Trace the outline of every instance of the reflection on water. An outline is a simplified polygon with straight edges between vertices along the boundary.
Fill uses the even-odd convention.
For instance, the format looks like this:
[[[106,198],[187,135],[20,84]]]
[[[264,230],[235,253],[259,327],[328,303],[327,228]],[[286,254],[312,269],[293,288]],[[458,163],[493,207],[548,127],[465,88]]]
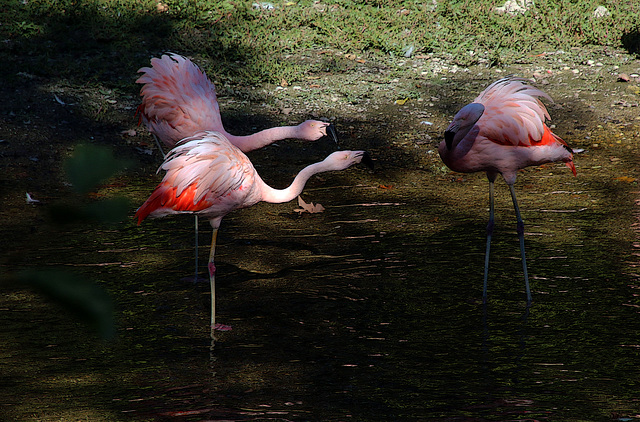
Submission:
[[[638,285],[629,245],[612,225],[602,227],[603,213],[574,204],[576,212],[551,214],[539,204],[523,206],[534,302],[528,310],[525,304],[517,239],[507,200],[500,208],[489,278],[489,304],[484,308],[481,302],[485,210],[457,209],[435,201],[411,200],[410,194],[391,202],[367,197],[367,191],[359,194],[376,206],[333,208],[322,216],[295,220],[283,207],[273,222],[254,218],[266,208],[238,213],[224,222],[219,249],[219,318],[235,328],[220,335],[212,355],[208,336],[208,284],[181,283],[179,278],[192,272],[192,219],[174,218],[139,227],[124,225],[118,230],[91,233],[95,240],[75,259],[51,247],[43,261],[95,264],[84,268],[108,288],[118,302],[119,339],[111,344],[100,343],[67,316],[22,290],[6,289],[2,305],[5,317],[2,332],[5,385],[15,388],[3,403],[5,420],[65,420],[78,415],[93,420],[611,420],[640,415]],[[46,406],[35,399],[49,396]]]

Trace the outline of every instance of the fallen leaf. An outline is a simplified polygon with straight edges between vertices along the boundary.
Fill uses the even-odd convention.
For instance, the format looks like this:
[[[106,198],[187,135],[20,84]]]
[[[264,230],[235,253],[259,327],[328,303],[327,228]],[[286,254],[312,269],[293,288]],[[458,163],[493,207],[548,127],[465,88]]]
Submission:
[[[628,90],[629,90],[638,95],[640,95],[640,88],[638,86],[634,85],[629,85],[627,86]]]
[[[130,130],[125,130],[121,131],[121,134],[124,135],[130,136],[132,137],[137,135],[137,133],[135,129],[128,129]]]
[[[403,105],[409,100],[408,96],[407,98],[400,100],[396,100],[395,103],[399,105]]]
[[[394,186],[392,185],[384,185],[380,184],[378,187],[378,188],[383,189],[389,190],[394,188]]]
[[[632,177],[626,176],[622,176],[620,177],[614,178],[614,181],[617,181],[631,183],[636,181],[636,179]]]
[[[299,195],[298,198],[298,205],[302,208],[294,209],[294,212],[297,212],[301,214],[305,212],[314,213],[320,213],[324,211],[326,209],[320,204],[306,203]]]

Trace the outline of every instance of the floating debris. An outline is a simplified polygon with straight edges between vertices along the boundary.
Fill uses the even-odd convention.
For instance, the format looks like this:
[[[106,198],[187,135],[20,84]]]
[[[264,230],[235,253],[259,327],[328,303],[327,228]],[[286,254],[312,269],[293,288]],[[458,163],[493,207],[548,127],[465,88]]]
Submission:
[[[35,205],[40,203],[40,201],[35,199],[27,192],[26,195],[26,200],[27,204]]]
[[[66,103],[62,100],[54,93],[55,94],[53,94],[56,101],[57,102],[62,105],[67,105],[67,103]]]

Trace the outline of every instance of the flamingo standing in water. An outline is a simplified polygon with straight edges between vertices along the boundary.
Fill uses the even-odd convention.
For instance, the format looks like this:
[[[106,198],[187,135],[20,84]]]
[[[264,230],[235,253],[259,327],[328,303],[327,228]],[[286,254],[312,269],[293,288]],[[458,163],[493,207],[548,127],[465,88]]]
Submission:
[[[276,203],[288,202],[299,195],[308,179],[315,174],[323,172],[342,170],[362,161],[366,164],[371,164],[371,159],[365,151],[342,151],[334,152],[322,161],[308,166],[301,170],[288,188],[281,190],[271,188],[262,180],[248,158],[221,133],[209,131],[204,131],[187,138],[170,151],[161,167],[166,173],[161,182],[151,195],[136,212],[139,224],[147,217],[161,217],[172,214],[190,213],[202,216],[208,219],[213,229],[213,233],[208,265],[211,290],[211,336],[214,340],[214,330],[227,330],[231,328],[215,322],[215,269],[214,259],[217,234],[222,218],[231,211],[251,206],[261,201]]]
[[[489,181],[490,212],[487,230],[483,291],[483,303],[487,301],[487,285],[490,245],[494,224],[494,182],[498,174],[502,175],[510,190],[517,220],[517,233],[519,237],[528,305],[532,300],[529,284],[524,245],[524,223],[521,217],[514,189],[517,171],[528,166],[534,166],[557,161],[563,162],[576,174],[573,158],[572,149],[546,126],[545,120],[550,118],[547,110],[539,97],[552,101],[551,97],[542,91],[525,83],[525,79],[509,77],[498,80],[485,89],[472,103],[465,106],[455,115],[453,120],[444,133],[445,140],[439,144],[439,154],[445,164],[453,171],[466,173],[485,171]]]
[[[334,127],[330,123],[314,120],[308,120],[296,126],[285,126],[270,128],[247,136],[236,136],[228,133],[223,126],[214,85],[197,65],[185,57],[174,53],[151,59],[151,67],[143,67],[137,72],[144,74],[135,82],[143,85],[141,89],[142,102],[138,108],[140,119],[153,135],[163,156],[165,155],[160,142],[169,148],[173,148],[177,142],[200,131],[207,130],[220,132],[234,145],[244,152],[259,149],[276,141],[289,138],[315,141],[329,134],[337,141]],[[198,215],[195,219],[195,276],[194,281],[198,281]]]

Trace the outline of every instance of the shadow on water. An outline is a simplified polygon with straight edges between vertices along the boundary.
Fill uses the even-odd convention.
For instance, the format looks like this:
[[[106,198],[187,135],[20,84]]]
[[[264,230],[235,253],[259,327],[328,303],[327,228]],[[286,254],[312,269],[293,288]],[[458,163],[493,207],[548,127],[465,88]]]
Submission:
[[[637,334],[640,330],[628,277],[623,275],[620,257],[630,252],[614,231],[596,229],[603,217],[595,210],[550,213],[540,192],[523,196],[534,304],[526,309],[518,246],[508,198],[497,204],[498,219],[490,269],[488,306],[484,309],[480,301],[484,239],[484,209],[476,209],[472,194],[469,203],[454,206],[419,187],[388,191],[357,182],[347,199],[339,195],[344,178],[366,179],[374,176],[356,170],[311,184],[307,194],[328,207],[322,215],[295,216],[291,204],[258,206],[229,215],[220,230],[219,318],[235,328],[221,335],[210,361],[208,330],[208,285],[179,283],[178,279],[192,271],[192,223],[189,218],[164,219],[138,227],[126,223],[114,230],[73,231],[58,237],[59,246],[90,232],[95,242],[85,245],[73,242],[76,255],[65,258],[68,265],[96,263],[85,269],[110,289],[118,304],[120,335],[114,345],[72,340],[86,334],[53,308],[21,291],[8,291],[2,308],[12,315],[4,329],[6,359],[22,362],[4,375],[8,385],[20,385],[19,398],[74,394],[69,408],[113,420],[201,420],[205,419],[370,420],[427,419],[431,420],[600,419],[637,413]],[[54,246],[41,252],[45,261],[54,261],[66,249]],[[66,416],[65,406],[53,405],[48,414]],[[18,399],[8,408],[20,415]],[[25,364],[32,368],[21,374],[17,370]],[[450,183],[431,178],[430,183]]]
[[[215,415],[211,403],[225,403],[224,409],[244,409],[246,418],[274,417],[294,420],[351,418],[357,420],[421,419],[468,420],[607,418],[636,411],[633,393],[638,373],[632,361],[638,356],[634,338],[639,328],[633,308],[622,306],[629,301],[628,280],[620,277],[619,263],[605,261],[611,251],[625,252],[612,238],[583,239],[579,245],[566,244],[553,239],[542,243],[533,236],[527,238],[535,303],[529,310],[525,306],[515,230],[500,224],[490,272],[490,300],[487,309],[480,302],[484,226],[452,211],[455,224],[425,236],[405,227],[396,233],[372,227],[399,210],[410,215],[415,203],[389,211],[341,211],[324,218],[304,220],[311,235],[319,223],[335,228],[320,243],[301,247],[313,251],[312,263],[300,265],[283,264],[287,269],[261,273],[221,264],[221,312],[235,330],[222,336],[214,354],[214,378],[202,376],[208,357],[206,338],[206,286],[200,288],[199,319],[190,330],[202,341],[191,349],[170,339],[149,339],[162,360],[176,371],[191,367],[193,379],[180,389],[167,388],[152,400],[166,414],[192,411],[200,416]],[[261,233],[252,248],[291,249],[291,244],[304,245],[304,236],[295,240],[275,229],[267,241]],[[156,286],[172,291],[166,309],[175,307],[176,288],[169,280]],[[373,223],[346,227],[331,223],[331,217],[343,221],[361,221],[365,217]],[[550,231],[566,229],[567,218],[561,218]],[[529,222],[536,226],[536,212],[530,212]],[[151,412],[143,402],[136,412]],[[172,315],[173,330],[183,331]],[[227,239],[226,248],[238,243]],[[243,260],[252,261],[251,252]],[[180,396],[188,390],[188,400]]]

